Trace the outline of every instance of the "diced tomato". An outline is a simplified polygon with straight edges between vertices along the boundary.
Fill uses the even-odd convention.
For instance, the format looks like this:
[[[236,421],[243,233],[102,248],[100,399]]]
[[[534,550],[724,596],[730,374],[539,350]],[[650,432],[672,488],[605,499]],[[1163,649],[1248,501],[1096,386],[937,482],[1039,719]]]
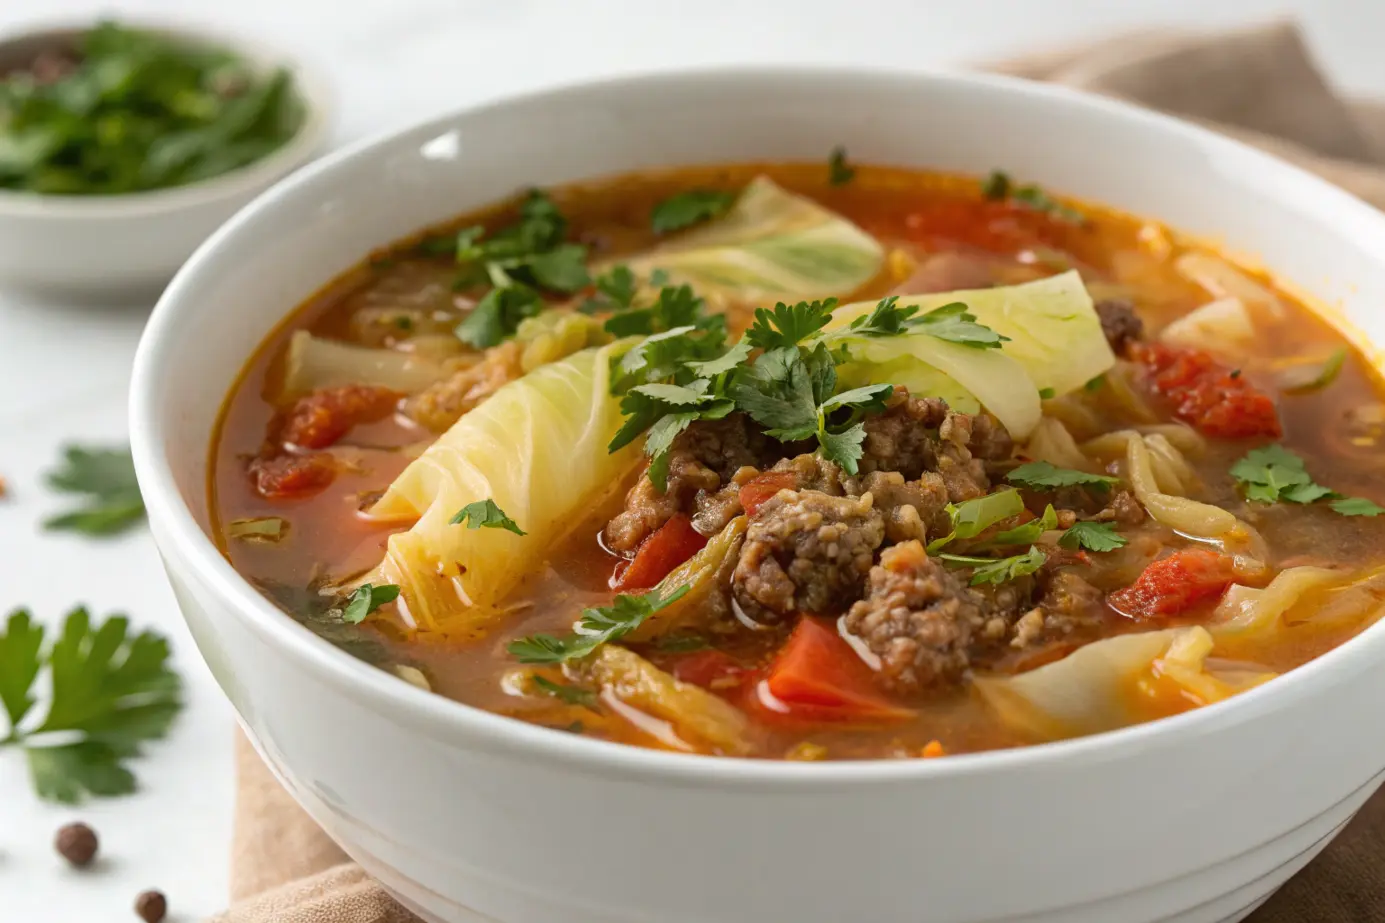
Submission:
[[[1219,362],[1203,349],[1177,348],[1158,343],[1135,343],[1130,346],[1131,355],[1149,369],[1155,390],[1173,400],[1175,414],[1205,434],[1219,438],[1280,437],[1282,430],[1273,398],[1250,383],[1242,375]]]
[[[312,454],[308,455],[279,455],[270,457],[262,456],[252,459],[247,466],[247,471],[251,478],[256,492],[263,498],[272,500],[300,498],[314,494],[330,485],[335,478],[337,469],[335,461],[330,454]]]
[[[656,531],[642,542],[629,566],[613,575],[612,588],[623,593],[636,589],[645,590],[653,587],[672,571],[699,551],[707,543],[707,538],[696,531],[687,516],[680,513],[675,515]]]
[[[1107,600],[1117,611],[1134,618],[1158,618],[1175,616],[1199,604],[1220,596],[1234,579],[1234,564],[1231,556],[1204,549],[1186,549],[1149,564],[1133,584],[1110,595]]]
[[[355,385],[346,385],[316,391],[298,400],[285,414],[278,428],[278,438],[283,444],[310,449],[328,448],[359,423],[373,422],[383,419],[392,413],[401,396],[398,392],[379,387]]]
[[[806,615],[799,621],[790,637],[769,668],[767,676],[754,695],[756,710],[763,718],[805,722],[879,723],[906,719],[914,715],[911,710],[895,705],[876,688],[871,670],[829,624]]]
[[[671,664],[671,671],[675,679],[715,691],[734,689],[746,679],[749,671],[723,651],[709,649],[680,656]]]
[[[740,504],[748,516],[754,516],[761,506],[783,489],[794,489],[797,485],[796,476],[791,472],[766,472],[758,475],[748,481],[740,488],[738,496]]]

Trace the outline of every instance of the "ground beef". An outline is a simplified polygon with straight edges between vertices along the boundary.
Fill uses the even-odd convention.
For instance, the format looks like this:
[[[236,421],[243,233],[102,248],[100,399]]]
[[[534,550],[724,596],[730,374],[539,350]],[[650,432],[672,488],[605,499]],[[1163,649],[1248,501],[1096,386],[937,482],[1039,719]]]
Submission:
[[[686,451],[670,452],[669,469],[666,491],[662,492],[643,474],[627,494],[625,509],[608,523],[604,534],[606,546],[619,553],[633,553],[644,540],[677,513],[692,508],[700,492],[716,492],[722,483],[715,472],[701,463]]]
[[[980,496],[989,490],[989,480],[981,461],[1009,458],[1013,447],[1012,439],[999,422],[987,414],[972,415],[950,412],[943,399],[912,397],[904,388],[897,388],[885,412],[864,421],[865,435],[860,471],[863,475],[878,471],[897,471],[907,480],[917,480],[923,473],[932,471],[941,475],[951,500],[957,502]]]
[[[1099,490],[1091,487],[1069,486],[1050,492],[1033,493],[1034,501],[1041,509],[1044,503],[1051,502],[1059,513],[1060,525],[1067,529],[1075,520],[1089,520],[1101,522],[1114,522],[1122,528],[1138,525],[1146,519],[1146,511],[1130,489]]]
[[[1042,635],[1050,640],[1095,626],[1105,618],[1104,593],[1070,570],[1059,570],[1046,576],[1046,588],[1036,607],[1042,618]],[[1011,644],[1016,647],[1026,646],[1018,634]]]
[[[891,544],[914,539],[923,541],[948,533],[951,523],[945,509],[949,501],[948,491],[940,474],[925,472],[915,481],[906,481],[901,473],[876,471],[862,478],[849,480],[847,492],[855,497],[867,492],[873,496],[873,506],[880,512],[884,522],[886,538]]]
[[[1109,494],[1109,499],[1105,506],[1091,518],[1097,521],[1112,521],[1123,527],[1131,527],[1143,523],[1146,518],[1146,511],[1132,491],[1127,489],[1117,489]]]
[[[1007,629],[1001,620],[997,628],[991,624],[996,618],[989,603],[928,555],[918,541],[910,541],[886,549],[879,564],[870,570],[867,596],[853,605],[844,619],[845,630],[856,637],[878,658],[881,681],[896,691],[909,693],[958,682],[970,666],[973,643]]]
[[[884,520],[868,498],[837,497],[816,490],[782,491],[763,505],[751,521],[732,580],[732,593],[746,614],[770,623],[795,612],[830,615],[841,611],[860,595],[876,549],[884,541]]]
[[[1104,333],[1113,351],[1118,355],[1124,355],[1130,343],[1143,338],[1143,323],[1130,301],[1122,299],[1106,299],[1096,303],[1095,307]]]
[[[717,474],[722,483],[728,482],[739,469],[749,466],[761,468],[771,463],[781,455],[780,444],[766,436],[756,423],[744,414],[734,413],[720,420],[700,420],[693,423],[675,438],[671,447],[672,453],[684,452]]]

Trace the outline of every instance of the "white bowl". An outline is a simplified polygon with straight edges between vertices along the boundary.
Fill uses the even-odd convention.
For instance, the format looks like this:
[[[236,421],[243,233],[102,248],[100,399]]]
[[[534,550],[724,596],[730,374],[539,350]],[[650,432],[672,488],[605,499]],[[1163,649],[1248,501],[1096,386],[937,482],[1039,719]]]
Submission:
[[[82,299],[156,294],[188,257],[219,226],[264,190],[314,158],[323,149],[330,127],[331,99],[324,81],[300,63],[258,43],[201,29],[134,21],[123,23],[194,44],[224,47],[263,67],[288,66],[305,109],[305,121],[292,139],[259,161],[209,180],[161,190],[114,195],[54,196],[0,189],[0,287]],[[91,25],[42,28],[0,38],[0,72],[27,61],[42,50],[73,43]]]
[[[195,639],[263,755],[296,798],[351,855],[426,920],[454,923],[843,923],[996,923],[1202,923],[1238,919],[1319,851],[1373,791],[1385,766],[1385,736],[1375,732],[1385,700],[1385,627],[1379,626],[1302,668],[1229,702],[1178,717],[1076,741],[935,760],[808,764],[695,757],[602,743],[509,720],[434,696],[351,659],[276,610],[230,567],[207,537],[206,447],[217,410],[244,361],[292,306],[377,246],[523,187],[672,164],[759,159],[821,160],[839,142],[858,160],[982,173],[994,167],[1256,251],[1285,278],[1340,304],[1380,344],[1385,337],[1385,216],[1308,174],[1187,124],[1070,91],[991,77],[776,67],[628,78],[541,93],[449,115],[336,154],[270,191],[215,235],[177,276],[155,311],[136,360],[131,411],[134,455],[155,538]]]

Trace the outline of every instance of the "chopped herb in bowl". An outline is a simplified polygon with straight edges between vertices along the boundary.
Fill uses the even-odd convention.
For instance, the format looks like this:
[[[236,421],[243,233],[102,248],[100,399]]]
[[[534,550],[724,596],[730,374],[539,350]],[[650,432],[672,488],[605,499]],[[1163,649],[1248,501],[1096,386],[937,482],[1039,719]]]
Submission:
[[[305,123],[305,108],[286,69],[267,71],[227,49],[104,22],[66,46],[48,49],[8,70],[0,66],[0,189],[51,195],[116,195],[180,186],[219,176],[259,160],[285,145]]]

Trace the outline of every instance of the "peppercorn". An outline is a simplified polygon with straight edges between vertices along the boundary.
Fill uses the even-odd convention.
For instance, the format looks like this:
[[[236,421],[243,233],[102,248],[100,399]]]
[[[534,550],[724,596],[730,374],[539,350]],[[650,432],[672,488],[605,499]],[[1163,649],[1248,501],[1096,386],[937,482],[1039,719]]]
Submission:
[[[167,911],[167,900],[163,893],[157,890],[152,889],[139,893],[135,903],[135,910],[139,917],[148,923],[159,923],[165,918]]]
[[[55,838],[55,848],[73,867],[84,867],[90,864],[98,851],[99,841],[96,832],[85,823],[75,822],[66,825],[59,829]]]

